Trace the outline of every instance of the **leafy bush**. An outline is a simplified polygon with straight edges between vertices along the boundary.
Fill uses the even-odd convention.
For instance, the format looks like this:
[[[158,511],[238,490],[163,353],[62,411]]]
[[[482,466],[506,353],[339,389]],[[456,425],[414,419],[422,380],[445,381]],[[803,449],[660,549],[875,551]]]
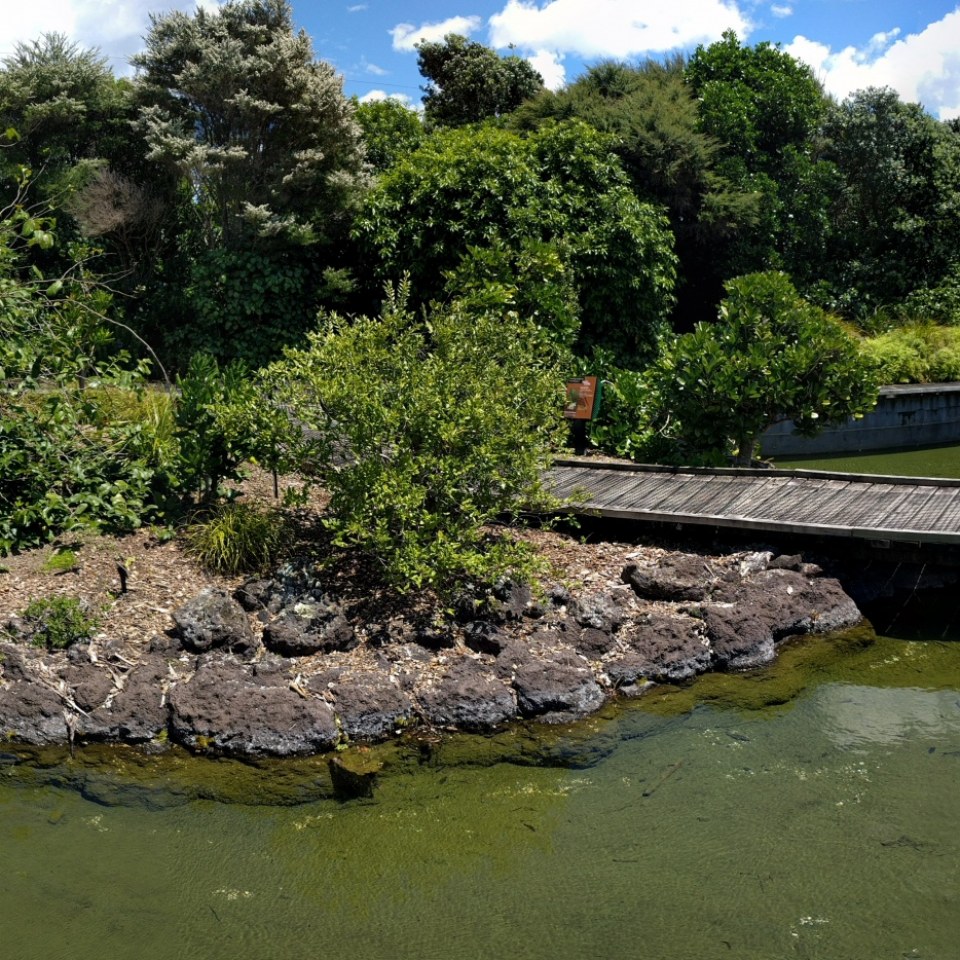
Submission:
[[[862,415],[876,403],[876,384],[872,364],[859,353],[857,343],[833,317],[799,297],[786,274],[771,271],[742,276],[728,282],[716,324],[698,324],[693,333],[676,338],[651,368],[650,379],[660,423],[672,422],[674,434],[691,454],[700,455],[705,451],[736,454],[738,464],[750,464],[759,434],[773,423],[792,419],[798,432],[813,436],[822,426]]]
[[[179,446],[178,461],[179,479],[185,489],[198,496],[201,502],[209,502],[218,497],[221,481],[240,479],[240,466],[247,460],[255,461],[271,469],[285,469],[303,441],[301,429],[293,424],[285,411],[265,394],[260,382],[241,361],[234,361],[223,368],[210,354],[196,353],[191,359],[185,376],[177,380],[181,393],[174,412],[175,436]]]
[[[862,342],[862,353],[874,367],[880,382],[888,384],[942,382],[960,379],[960,329],[927,323],[913,323],[893,329]]]
[[[257,572],[265,569],[277,560],[288,537],[289,526],[283,515],[278,510],[265,510],[244,502],[234,501],[219,506],[206,518],[187,527],[184,537],[187,548],[207,569],[226,575]]]
[[[99,627],[99,619],[89,614],[85,604],[73,597],[60,596],[38,599],[31,602],[22,613],[28,633],[34,645],[57,649],[63,649],[77,642],[89,639]]]
[[[544,331],[511,311],[455,302],[417,317],[408,308],[409,284],[388,292],[380,317],[348,321],[335,315],[323,316],[306,349],[289,351],[286,360],[272,367],[268,378],[299,420],[319,433],[313,456],[331,496],[329,525],[337,546],[359,548],[381,563],[388,581],[402,589],[426,586],[443,588],[464,577],[491,580],[529,565],[529,555],[510,538],[492,538],[482,527],[499,515],[516,511],[540,495],[539,476],[562,429],[560,415],[561,379],[555,351]]]

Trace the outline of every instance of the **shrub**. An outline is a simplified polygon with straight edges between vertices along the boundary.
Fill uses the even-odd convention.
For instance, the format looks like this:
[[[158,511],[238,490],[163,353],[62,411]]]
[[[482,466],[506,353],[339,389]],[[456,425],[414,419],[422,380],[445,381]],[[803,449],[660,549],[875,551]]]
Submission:
[[[914,323],[899,327],[863,342],[862,351],[874,367],[881,383],[919,383],[951,381],[960,378],[960,329],[927,323]]]
[[[48,598],[42,598],[32,601],[22,613],[31,641],[34,645],[57,649],[63,649],[77,642],[89,639],[99,627],[99,621],[97,617],[90,615],[84,603],[73,597],[60,596]]]
[[[289,524],[278,510],[265,510],[244,502],[235,501],[218,506],[210,516],[187,527],[184,535],[187,548],[206,568],[224,575],[258,572],[267,568],[277,560],[287,539]]]
[[[489,536],[483,526],[501,514],[511,514],[541,496],[539,477],[561,432],[561,379],[556,350],[542,329],[508,308],[456,301],[417,316],[407,309],[409,286],[403,281],[397,291],[389,290],[380,317],[348,321],[335,315],[324,316],[307,349],[288,352],[287,359],[271,369],[269,380],[299,421],[316,430],[319,438],[313,456],[331,496],[329,524],[337,546],[359,548],[381,563],[387,580],[399,588],[449,586],[462,577],[490,580],[528,566],[529,556],[512,539]]]

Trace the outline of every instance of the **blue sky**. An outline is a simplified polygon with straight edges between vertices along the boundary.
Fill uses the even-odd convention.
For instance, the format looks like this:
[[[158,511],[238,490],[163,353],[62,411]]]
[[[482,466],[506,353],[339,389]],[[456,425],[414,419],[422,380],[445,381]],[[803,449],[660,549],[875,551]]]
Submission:
[[[604,0],[293,0],[294,19],[313,39],[317,56],[330,62],[343,74],[346,92],[363,98],[397,96],[416,106],[421,96],[414,44],[421,38],[438,39],[448,32],[458,32],[506,52],[509,48],[532,61],[552,88],[576,78],[587,65],[608,57],[632,60],[684,50],[718,39],[724,29],[734,29],[745,42],[775,41],[812,67],[829,92],[840,98],[863,86],[892,86],[907,100],[921,102],[935,117],[960,117],[960,4],[951,0]],[[126,70],[126,59],[139,49],[150,11],[194,10],[196,0],[0,0],[0,54],[8,53],[18,40],[32,40],[44,31],[61,30],[83,45],[100,47],[120,73]],[[203,5],[215,9],[221,0],[202,0]]]

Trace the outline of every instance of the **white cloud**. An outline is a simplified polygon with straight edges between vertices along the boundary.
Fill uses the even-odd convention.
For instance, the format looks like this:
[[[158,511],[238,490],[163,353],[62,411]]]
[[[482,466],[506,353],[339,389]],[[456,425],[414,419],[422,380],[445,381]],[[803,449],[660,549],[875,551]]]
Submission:
[[[24,3],[5,0],[0,25],[0,50],[4,54],[11,52],[17,42],[29,42],[38,38],[44,33],[58,32],[64,34],[84,48],[98,47],[103,54],[111,59],[113,70],[122,74],[128,57],[143,48],[142,38],[149,30],[149,13],[161,9],[166,12],[177,10],[192,12],[199,6],[215,11],[224,0],[165,0],[161,4],[154,0],[30,0]]]
[[[899,39],[899,28],[874,35],[862,49],[850,46],[836,52],[826,45],[799,35],[784,49],[810,66],[829,92],[840,99],[869,86],[894,88],[904,101],[921,103],[928,111],[946,119],[960,114],[960,8],[917,33]]]
[[[347,7],[347,12],[352,14],[364,11],[368,8],[368,5],[364,3],[365,4],[360,4],[352,5]]]
[[[635,0],[551,0],[541,7],[531,0],[509,0],[503,10],[490,18],[490,34],[493,47],[500,48],[513,44],[522,49],[574,54],[584,58],[597,57],[626,58],[645,53],[659,53],[719,39],[724,30],[733,29],[742,39],[749,33],[750,23],[733,0],[674,0],[668,3],[639,2]]]
[[[390,72],[374,63],[368,61],[364,58],[362,58],[360,66],[364,72],[377,76],[385,76]]]
[[[482,22],[479,16],[456,16],[437,23],[426,23],[418,27],[408,23],[400,23],[389,31],[393,39],[393,48],[398,51],[408,52],[415,50],[415,45],[422,41],[433,42],[442,40],[446,35],[451,33],[466,36],[479,28]]]
[[[773,4],[770,9],[774,17],[781,18],[785,18],[793,15],[793,8],[788,5],[779,5]]]
[[[530,64],[542,77],[546,87],[551,90],[557,90],[565,84],[566,71],[563,65],[563,55],[547,50],[539,50],[527,58]]]
[[[374,89],[365,94],[359,98],[359,103],[377,102],[385,100],[395,100],[409,107],[411,104],[411,98],[405,94],[388,93],[382,90]]]

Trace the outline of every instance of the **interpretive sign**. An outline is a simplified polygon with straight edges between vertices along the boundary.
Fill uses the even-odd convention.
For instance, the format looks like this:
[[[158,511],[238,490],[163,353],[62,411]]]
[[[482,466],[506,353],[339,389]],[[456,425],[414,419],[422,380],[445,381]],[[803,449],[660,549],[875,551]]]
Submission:
[[[587,376],[567,381],[566,386],[566,399],[564,407],[564,415],[567,419],[578,420],[593,420],[599,408],[600,394],[597,376]]]

